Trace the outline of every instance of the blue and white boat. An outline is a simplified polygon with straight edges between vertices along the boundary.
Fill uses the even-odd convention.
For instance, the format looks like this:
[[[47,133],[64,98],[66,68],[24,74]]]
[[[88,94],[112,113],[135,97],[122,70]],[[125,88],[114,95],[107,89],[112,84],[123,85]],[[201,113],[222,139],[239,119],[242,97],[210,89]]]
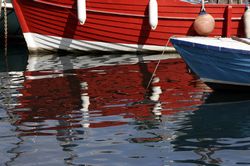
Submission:
[[[173,45],[189,67],[199,78],[209,86],[214,89],[239,89],[246,88],[250,90],[250,39],[244,38],[231,38],[193,37],[172,37],[171,41]]]

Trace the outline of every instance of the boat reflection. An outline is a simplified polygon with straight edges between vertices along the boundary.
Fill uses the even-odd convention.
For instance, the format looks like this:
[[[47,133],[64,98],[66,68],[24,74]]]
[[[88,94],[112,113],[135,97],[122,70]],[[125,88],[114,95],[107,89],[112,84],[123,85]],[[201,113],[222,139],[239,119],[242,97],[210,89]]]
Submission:
[[[128,124],[130,119],[141,120],[153,119],[157,116],[171,114],[179,111],[196,109],[195,106],[201,104],[203,95],[204,85],[191,76],[186,71],[185,65],[180,59],[173,59],[161,62],[162,64],[158,70],[150,88],[146,90],[146,84],[148,83],[157,62],[147,63],[144,62],[136,64],[109,66],[101,66],[73,69],[77,66],[72,62],[72,58],[62,57],[53,62],[52,68],[57,67],[61,65],[63,70],[58,69],[50,70],[37,70],[47,65],[40,66],[41,61],[36,59],[38,63],[29,61],[28,70],[24,72],[24,77],[23,88],[19,89],[20,95],[18,98],[19,104],[14,108],[14,112],[21,118],[14,124],[18,125],[22,135],[33,134],[37,135],[42,134],[57,134],[54,122],[51,125],[49,121],[66,121],[71,124],[65,125],[58,125],[62,128],[78,128],[81,126],[93,128],[100,127],[104,127]],[[98,63],[105,61],[104,57],[99,57]],[[88,62],[80,61],[86,63],[79,66],[92,65]],[[29,124],[37,121],[38,129],[35,124]],[[55,59],[46,60],[48,63]],[[113,119],[109,117],[119,116]],[[67,68],[71,65],[71,69]]]
[[[131,57],[127,55],[113,58],[109,55],[98,57],[83,56],[77,57],[67,56],[59,57],[55,56],[29,57],[27,70],[23,72],[12,72],[10,76],[10,90],[11,102],[6,103],[9,107],[8,111],[13,120],[12,125],[16,127],[15,131],[20,139],[22,143],[17,143],[17,147],[10,152],[15,154],[23,148],[21,147],[33,141],[34,137],[42,142],[53,145],[51,151],[58,149],[57,144],[62,148],[62,152],[67,152],[63,159],[69,164],[73,164],[79,153],[84,153],[78,151],[76,147],[81,146],[90,149],[87,145],[91,144],[93,147],[101,141],[111,141],[115,137],[119,138],[119,143],[125,141],[130,144],[137,143],[169,141],[180,138],[174,128],[170,128],[177,122],[185,121],[185,116],[198,109],[198,106],[202,104],[211,90],[187,72],[186,66],[181,59],[162,59],[159,68],[153,77],[153,81],[147,89],[147,86],[157,63],[151,56],[141,57]],[[121,130],[128,129],[130,134],[126,135],[116,129],[118,126]],[[18,161],[19,155],[16,155],[8,164]],[[32,154],[35,158],[43,152],[36,151]],[[87,161],[90,157],[94,155],[90,152],[85,155]],[[78,141],[87,141],[88,144],[81,143]],[[55,137],[57,142],[50,138]],[[116,140],[111,144],[117,144]],[[47,141],[43,140],[44,136]],[[88,138],[92,138],[90,142]]]
[[[131,165],[138,165],[138,162],[149,163],[172,163],[176,164],[217,165],[223,164],[227,165],[227,161],[231,161],[230,157],[225,156],[220,152],[239,151],[249,149],[250,143],[248,139],[250,135],[249,129],[250,119],[250,96],[246,94],[214,93],[204,84],[188,73],[184,62],[180,59],[162,59],[159,67],[155,74],[149,87],[147,87],[157,63],[151,56],[142,57],[118,56],[106,55],[98,57],[82,56],[76,57],[70,56],[56,57],[58,56],[29,57],[29,62],[26,71],[22,72],[12,71],[7,78],[2,76],[1,104],[8,108],[7,112],[10,122],[14,128],[14,134],[18,140],[8,151],[13,156],[4,164],[9,165],[17,163],[24,165],[31,158],[48,165],[61,165],[65,164],[76,165],[82,164],[99,165],[105,160],[109,164],[117,165],[126,158],[126,162]],[[41,156],[53,157],[57,160],[44,161]],[[248,163],[246,159],[240,159],[241,163]]]
[[[229,156],[225,156],[221,154],[226,151],[232,151],[230,152],[239,151],[235,153],[234,152],[236,159],[241,157],[236,154],[241,153],[241,152],[250,148],[250,142],[248,138],[250,137],[249,126],[250,128],[250,94],[246,93],[233,93],[219,92],[215,93],[211,93],[207,98],[205,102],[200,106],[198,110],[187,116],[188,120],[184,121],[178,130],[178,132],[181,134],[170,143],[173,144],[173,149],[176,153],[180,153],[184,151],[192,152],[200,157],[196,157],[182,160],[178,159],[174,162],[181,163],[193,163],[204,165],[208,164],[212,164],[219,165],[231,160]],[[249,160],[242,159],[242,165],[243,164],[249,164]],[[243,162],[244,160],[247,162]]]
[[[192,130],[188,129],[182,130],[183,133],[185,133],[181,138],[189,139],[196,138],[209,138],[213,139],[226,138],[235,138],[248,137],[250,136],[250,132],[245,129],[241,130],[241,127],[247,128],[250,124],[250,94],[246,93],[231,93],[219,92],[217,93],[211,93],[206,100],[206,102],[200,106],[199,105],[199,110],[195,111],[192,115],[188,115],[190,120],[186,123],[186,127],[192,125]],[[192,136],[189,138],[187,137]]]

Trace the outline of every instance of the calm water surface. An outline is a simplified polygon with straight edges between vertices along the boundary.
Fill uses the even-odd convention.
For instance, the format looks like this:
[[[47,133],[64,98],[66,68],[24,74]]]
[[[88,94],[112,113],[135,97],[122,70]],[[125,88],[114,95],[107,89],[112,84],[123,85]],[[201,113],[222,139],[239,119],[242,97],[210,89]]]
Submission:
[[[100,56],[78,55],[48,55],[28,56],[25,47],[13,46],[9,49],[7,64],[3,55],[1,55],[0,78],[0,165],[18,165],[22,166],[39,165],[82,165],[105,166],[130,166],[145,165],[152,166],[227,165],[250,165],[250,95],[246,94],[215,93],[189,73],[185,65],[181,59],[162,59],[151,83],[150,79],[159,59],[166,57],[159,55],[104,55]]]

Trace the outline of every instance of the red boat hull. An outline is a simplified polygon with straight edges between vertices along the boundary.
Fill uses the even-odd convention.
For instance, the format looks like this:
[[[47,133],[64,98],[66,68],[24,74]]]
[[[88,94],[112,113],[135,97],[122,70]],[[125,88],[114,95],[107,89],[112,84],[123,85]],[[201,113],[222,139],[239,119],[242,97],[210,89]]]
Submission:
[[[137,1],[115,0],[90,0],[86,2],[87,19],[84,25],[80,24],[77,17],[77,6],[76,1],[70,0],[65,0],[62,2],[58,0],[33,0],[29,1],[25,0],[13,0],[13,4],[25,38],[30,51],[37,50],[74,50],[89,51],[94,50],[111,51],[115,50],[120,51],[156,50],[161,51],[168,42],[169,38],[174,35],[196,35],[192,25],[195,19],[199,15],[201,4],[193,4],[176,0],[163,0],[158,2],[158,25],[156,29],[152,30],[149,24],[148,11],[148,0],[141,0],[139,4]],[[244,36],[244,27],[242,19],[245,9],[244,5],[207,4],[206,11],[214,17],[216,22],[214,30],[210,36]]]

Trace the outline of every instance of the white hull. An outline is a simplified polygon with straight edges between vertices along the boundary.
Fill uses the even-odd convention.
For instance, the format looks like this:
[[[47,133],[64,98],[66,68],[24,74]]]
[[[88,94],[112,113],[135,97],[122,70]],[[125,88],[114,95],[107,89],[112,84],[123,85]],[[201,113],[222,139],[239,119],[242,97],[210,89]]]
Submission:
[[[28,48],[32,53],[35,52],[56,51],[60,50],[75,51],[108,51],[106,52],[113,51],[124,51],[128,52],[145,51],[174,51],[176,50],[172,47],[159,46],[149,45],[138,45],[134,44],[112,43],[102,42],[92,41],[78,40],[66,38],[57,37],[53,36],[42,35],[34,33],[24,33],[24,37],[26,41]]]

